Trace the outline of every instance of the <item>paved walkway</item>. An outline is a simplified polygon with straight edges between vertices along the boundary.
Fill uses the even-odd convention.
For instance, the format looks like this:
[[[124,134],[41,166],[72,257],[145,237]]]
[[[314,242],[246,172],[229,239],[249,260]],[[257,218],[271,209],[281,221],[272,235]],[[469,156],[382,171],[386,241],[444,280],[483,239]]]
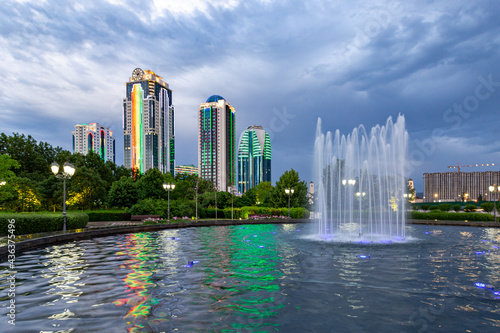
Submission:
[[[143,225],[142,221],[103,221],[101,222],[88,222],[87,226],[85,227],[90,228],[103,228],[107,227],[124,226],[128,226]]]

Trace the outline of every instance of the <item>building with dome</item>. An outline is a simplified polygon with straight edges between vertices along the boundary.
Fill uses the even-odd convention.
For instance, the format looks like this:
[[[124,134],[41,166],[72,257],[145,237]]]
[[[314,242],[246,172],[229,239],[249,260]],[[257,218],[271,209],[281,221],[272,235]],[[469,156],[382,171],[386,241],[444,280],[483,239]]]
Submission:
[[[238,152],[238,192],[243,194],[248,190],[256,186],[262,182],[271,181],[271,144],[269,134],[264,130],[262,126],[250,126],[240,136]]]
[[[205,103],[200,104],[198,115],[198,174],[202,179],[211,180],[218,191],[228,191],[228,187],[235,185],[236,177],[236,165],[235,160],[236,156],[235,129],[235,110],[222,96],[216,95],[212,95],[207,99]]]

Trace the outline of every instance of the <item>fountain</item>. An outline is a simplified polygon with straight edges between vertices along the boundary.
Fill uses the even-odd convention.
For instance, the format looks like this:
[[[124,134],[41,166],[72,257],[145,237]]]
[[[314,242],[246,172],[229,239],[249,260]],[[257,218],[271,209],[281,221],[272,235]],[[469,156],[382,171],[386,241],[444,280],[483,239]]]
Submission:
[[[327,132],[326,137],[321,130],[321,118],[318,119],[314,153],[314,176],[317,184],[316,211],[319,212],[317,226],[314,237],[332,241],[379,242],[405,241],[405,195],[407,191],[407,181],[404,174],[406,163],[408,135],[405,129],[405,117],[399,114],[396,123],[390,116],[384,126],[376,125],[368,135],[363,125],[356,128],[346,137],[337,130],[332,138],[332,132]]]

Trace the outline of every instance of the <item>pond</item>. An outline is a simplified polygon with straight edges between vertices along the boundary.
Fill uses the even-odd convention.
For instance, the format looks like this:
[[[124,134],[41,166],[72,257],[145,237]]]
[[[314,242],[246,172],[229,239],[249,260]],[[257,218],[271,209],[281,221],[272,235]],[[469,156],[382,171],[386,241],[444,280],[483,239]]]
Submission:
[[[406,226],[410,240],[403,243],[385,244],[332,243],[310,239],[313,225],[277,224],[195,228],[128,234],[72,242],[29,251],[19,255],[16,260],[16,326],[7,325],[9,299],[6,292],[9,287],[7,262],[0,263],[1,288],[0,311],[3,319],[2,332],[354,332],[434,332],[500,332],[500,229],[434,226]]]

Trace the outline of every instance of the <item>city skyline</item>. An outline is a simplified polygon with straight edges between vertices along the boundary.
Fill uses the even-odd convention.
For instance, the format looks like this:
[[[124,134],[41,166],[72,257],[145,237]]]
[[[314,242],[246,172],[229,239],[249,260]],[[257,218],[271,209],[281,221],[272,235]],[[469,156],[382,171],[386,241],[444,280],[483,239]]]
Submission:
[[[25,134],[70,151],[72,147],[70,133],[75,123],[97,122],[114,130],[116,139],[116,163],[123,164],[123,137],[115,133],[121,129],[123,86],[134,68],[148,68],[162,75],[175,92],[176,164],[197,164],[197,112],[200,101],[213,94],[225,96],[238,111],[237,134],[252,124],[261,124],[269,132],[273,145],[273,183],[284,171],[294,168],[306,182],[312,180],[312,154],[317,118],[321,117],[325,130],[349,133],[360,124],[370,128],[402,113],[406,118],[411,166],[407,177],[414,180],[417,192],[423,192],[423,173],[448,172],[448,166],[490,163],[500,164],[500,141],[495,133],[499,122],[500,76],[499,3],[491,0],[474,3],[447,0],[412,3],[386,1],[346,3],[315,1],[305,3],[298,1],[189,1],[169,5],[157,1],[145,2],[140,6],[130,1],[93,1],[89,3],[62,3],[50,0],[44,2],[7,0],[0,16],[0,47],[3,53],[0,101],[0,132]],[[476,171],[499,170],[485,167]]]

